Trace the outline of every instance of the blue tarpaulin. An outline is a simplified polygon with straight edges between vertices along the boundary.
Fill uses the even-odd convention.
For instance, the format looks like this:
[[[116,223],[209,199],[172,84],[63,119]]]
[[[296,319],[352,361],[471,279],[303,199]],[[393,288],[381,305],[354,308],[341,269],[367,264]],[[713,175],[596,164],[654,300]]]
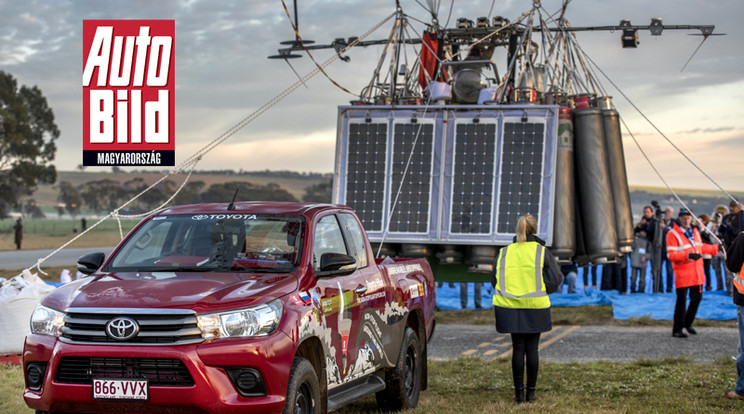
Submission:
[[[651,294],[650,274],[647,274],[646,293],[626,294],[621,295],[617,290],[599,290],[589,287],[585,289],[583,285],[583,269],[580,269],[576,284],[576,294],[567,294],[567,285],[563,285],[561,293],[550,294],[551,305],[555,307],[602,306],[612,306],[614,318],[622,320],[637,317],[648,316],[653,319],[660,320],[672,320],[676,299],[676,293],[667,293]],[[703,298],[697,313],[697,319],[727,320],[736,319],[736,307],[725,291],[703,291]],[[447,282],[437,289],[437,305],[440,310],[461,310],[460,297],[460,283],[454,283],[452,288]],[[481,303],[482,307],[488,309],[492,308],[492,300],[493,288],[489,283],[484,283],[481,292],[482,296]],[[467,309],[474,310],[473,289],[473,283],[468,284]],[[46,282],[58,288],[63,283],[55,282]],[[597,274],[601,282],[601,269]],[[716,288],[715,281],[712,287]]]
[[[621,294],[616,290],[598,290],[591,287],[585,288],[583,284],[583,273],[584,269],[580,269],[576,284],[576,294],[567,294],[567,285],[563,285],[561,293],[550,294],[551,305],[555,307],[599,306],[607,305],[612,306],[614,319],[627,319],[635,317],[639,318],[646,316],[658,320],[672,320],[676,301],[676,293],[650,293],[652,285],[648,272],[645,293]],[[725,320],[736,319],[736,306],[725,290],[703,291],[703,297],[696,316],[699,319]],[[460,284],[455,282],[452,288],[447,282],[437,289],[437,306],[443,310],[460,310]],[[485,308],[492,308],[492,301],[493,287],[488,283],[483,283],[481,305]],[[474,309],[473,290],[473,283],[468,284],[467,309]],[[712,284],[713,290],[717,288],[714,275]],[[598,285],[601,281],[601,268],[598,274]]]

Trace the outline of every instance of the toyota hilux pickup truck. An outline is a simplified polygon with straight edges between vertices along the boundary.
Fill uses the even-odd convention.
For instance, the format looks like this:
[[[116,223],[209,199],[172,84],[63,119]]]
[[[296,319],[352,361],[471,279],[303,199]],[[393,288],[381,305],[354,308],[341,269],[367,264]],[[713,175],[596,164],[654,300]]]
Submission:
[[[159,211],[140,222],[107,257],[102,253],[91,253],[78,259],[78,268],[88,275],[60,287],[45,297],[32,315],[23,353],[26,404],[38,413],[74,412],[79,413],[323,413],[374,393],[381,410],[398,410],[415,407],[427,383],[427,344],[434,330],[435,286],[429,264],[423,259],[376,259],[358,218],[350,208],[340,205],[273,202],[239,202],[176,206]]]

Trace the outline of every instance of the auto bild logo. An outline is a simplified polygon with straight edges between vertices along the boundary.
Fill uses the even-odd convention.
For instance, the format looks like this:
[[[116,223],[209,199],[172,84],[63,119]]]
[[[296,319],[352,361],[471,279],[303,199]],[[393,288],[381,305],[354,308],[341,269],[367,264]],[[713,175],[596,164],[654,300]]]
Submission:
[[[107,336],[118,341],[126,341],[136,336],[139,331],[139,326],[135,320],[127,317],[118,317],[111,320],[107,323],[105,328]]]
[[[83,166],[175,166],[174,92],[175,88],[175,20],[84,20],[83,28]]]

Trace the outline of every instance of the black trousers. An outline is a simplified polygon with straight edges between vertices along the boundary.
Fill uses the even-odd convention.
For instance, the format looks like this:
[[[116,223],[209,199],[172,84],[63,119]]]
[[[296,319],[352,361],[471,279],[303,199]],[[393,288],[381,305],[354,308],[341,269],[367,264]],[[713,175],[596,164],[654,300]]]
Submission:
[[[540,333],[522,334],[524,333],[511,333],[513,347],[512,364],[513,379],[515,388],[524,388],[524,382],[525,358],[526,356],[527,374],[527,388],[535,388],[536,384],[539,364],[538,347],[540,337]]]
[[[684,327],[690,327],[694,321],[698,307],[702,298],[702,285],[690,286],[692,287],[677,288],[676,293],[677,297],[674,314],[674,319],[673,332],[681,332]],[[688,290],[689,290],[690,303],[686,310],[686,302]]]

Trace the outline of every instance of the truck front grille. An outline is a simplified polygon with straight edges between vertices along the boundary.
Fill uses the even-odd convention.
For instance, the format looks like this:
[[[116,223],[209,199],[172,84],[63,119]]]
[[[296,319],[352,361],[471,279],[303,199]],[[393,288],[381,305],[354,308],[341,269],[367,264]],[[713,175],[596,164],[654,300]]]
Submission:
[[[126,358],[104,357],[61,357],[55,376],[55,382],[74,384],[92,384],[92,380],[97,378],[120,379],[147,379],[150,386],[162,386],[185,387],[194,385],[193,379],[182,361],[175,359],[153,358]]]
[[[70,308],[66,314],[61,332],[61,340],[70,343],[122,345],[178,345],[202,342],[201,330],[197,327],[197,320],[194,312],[189,310],[133,309]],[[138,332],[130,338],[123,340],[107,333],[107,324],[119,317],[125,317],[136,322]]]

